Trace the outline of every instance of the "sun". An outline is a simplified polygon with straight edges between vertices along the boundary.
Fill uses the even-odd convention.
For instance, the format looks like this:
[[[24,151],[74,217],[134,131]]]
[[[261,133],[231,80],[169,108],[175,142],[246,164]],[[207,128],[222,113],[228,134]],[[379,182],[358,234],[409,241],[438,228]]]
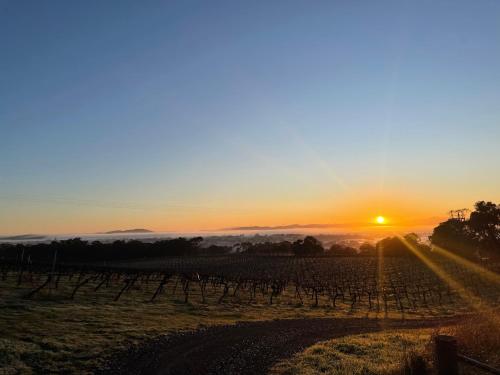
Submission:
[[[384,217],[382,216],[377,216],[376,219],[377,224],[385,224],[386,221]]]

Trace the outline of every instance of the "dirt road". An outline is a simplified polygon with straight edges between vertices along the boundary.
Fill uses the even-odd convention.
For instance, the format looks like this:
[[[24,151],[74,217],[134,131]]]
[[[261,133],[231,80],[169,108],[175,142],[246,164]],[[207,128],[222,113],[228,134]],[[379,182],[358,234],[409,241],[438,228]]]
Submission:
[[[189,332],[175,334],[158,338],[144,345],[140,349],[120,354],[110,363],[106,373],[123,374],[193,374],[215,374],[219,375],[232,374],[265,374],[270,367],[279,360],[290,356],[319,341],[354,334],[380,331],[385,329],[433,327],[455,323],[456,319],[396,320],[349,318],[326,318],[324,319],[297,319],[239,323],[231,326],[216,326]]]

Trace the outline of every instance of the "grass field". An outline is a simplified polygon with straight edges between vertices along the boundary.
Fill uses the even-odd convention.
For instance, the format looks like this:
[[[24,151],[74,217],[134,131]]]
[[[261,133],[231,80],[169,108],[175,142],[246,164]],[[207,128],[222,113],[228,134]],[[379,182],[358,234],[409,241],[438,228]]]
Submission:
[[[500,315],[497,309],[490,314],[472,314],[461,320],[460,324],[434,329],[392,330],[381,332],[348,336],[315,344],[292,358],[276,364],[270,371],[270,375],[317,375],[321,374],[340,375],[391,375],[402,374],[406,363],[416,358],[425,362],[425,366],[430,372],[433,367],[434,337],[438,334],[447,334],[456,337],[458,344],[458,351],[497,368],[500,368]],[[486,374],[483,370],[460,361],[459,368],[461,374]]]
[[[306,316],[324,316],[335,313],[324,309],[312,309],[293,306],[277,305],[270,306],[262,304],[244,305],[227,303],[187,304],[166,296],[153,303],[146,302],[152,291],[142,290],[123,295],[119,302],[113,302],[113,298],[119,288],[104,289],[98,293],[83,289],[73,301],[61,294],[70,295],[69,288],[40,294],[35,300],[26,300],[21,297],[30,289],[25,287],[17,288],[12,282],[8,283],[3,282],[0,291],[1,302],[0,307],[0,373],[37,372],[57,371],[71,373],[88,372],[97,367],[115,351],[140,342],[153,336],[167,333],[175,330],[196,328],[204,325],[229,324],[242,320],[260,320]]]
[[[104,364],[115,352],[140,343],[152,337],[179,330],[192,329],[204,326],[232,324],[239,321],[248,321],[312,317],[339,317],[350,316],[408,319],[462,313],[464,305],[459,303],[438,308],[408,312],[403,316],[394,309],[388,314],[367,310],[365,306],[352,311],[348,302],[334,309],[325,303],[315,307],[309,304],[299,305],[290,303],[290,298],[276,299],[276,303],[269,305],[267,297],[262,296],[253,303],[242,303],[237,296],[228,298],[224,303],[217,304],[218,293],[207,293],[207,302],[202,304],[194,286],[190,303],[184,303],[182,293],[178,287],[174,296],[174,281],[166,286],[165,290],[154,303],[148,302],[157,285],[143,283],[124,294],[118,302],[112,302],[120,288],[121,284],[113,284],[96,292],[93,285],[83,286],[73,300],[69,299],[74,281],[61,282],[58,289],[45,289],[33,299],[22,298],[34,287],[28,283],[16,285],[15,275],[12,274],[0,283],[0,374],[35,373],[57,372],[62,373],[90,373]],[[293,368],[299,361],[285,369],[285,373],[295,373]],[[388,366],[392,366],[396,358],[388,357]],[[312,370],[302,365],[307,373]],[[391,342],[389,335],[384,340]],[[371,361],[369,356],[364,360]]]
[[[271,375],[312,375],[321,374],[344,375],[358,375],[379,374],[383,375],[400,374],[402,365],[406,357],[423,351],[431,338],[432,330],[428,329],[417,330],[403,330],[373,333],[349,336],[316,344],[290,359],[277,364],[271,371]]]

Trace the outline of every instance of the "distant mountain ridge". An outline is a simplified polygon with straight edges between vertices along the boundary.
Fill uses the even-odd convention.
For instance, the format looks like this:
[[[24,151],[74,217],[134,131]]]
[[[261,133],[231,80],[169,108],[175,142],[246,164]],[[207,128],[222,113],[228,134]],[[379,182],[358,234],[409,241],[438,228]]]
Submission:
[[[241,230],[239,231],[256,230],[276,230],[299,229],[311,229],[334,228],[340,228],[348,226],[348,224],[289,224],[291,225],[271,226],[248,226],[234,227],[224,228],[221,230],[229,230],[234,231]]]
[[[0,237],[0,240],[6,240],[10,241],[15,240],[41,240],[46,239],[46,236],[42,235],[32,234],[24,234],[20,235],[17,235]]]
[[[150,233],[154,233],[153,231],[141,228],[137,228],[135,229],[120,230],[116,230],[105,232],[103,233],[105,234],[125,234]]]

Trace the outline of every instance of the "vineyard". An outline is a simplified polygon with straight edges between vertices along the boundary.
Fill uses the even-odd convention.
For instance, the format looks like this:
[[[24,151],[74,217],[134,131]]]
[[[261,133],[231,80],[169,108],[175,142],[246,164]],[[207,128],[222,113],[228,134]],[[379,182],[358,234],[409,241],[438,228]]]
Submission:
[[[468,298],[476,297],[495,305],[500,299],[500,289],[497,284],[488,280],[488,274],[497,273],[500,268],[498,264],[490,264],[483,273],[452,261],[436,257],[432,259],[442,272],[437,272],[416,258],[379,258],[375,257],[351,258],[228,255],[224,256],[193,256],[173,257],[101,264],[24,264],[4,263],[0,268],[2,281],[6,284],[26,288],[25,299],[35,299],[48,294],[67,299],[78,299],[81,294],[98,297],[101,292],[106,290],[106,295],[116,302],[125,294],[133,295],[139,290],[137,302],[151,303],[163,299],[171,299],[187,303],[220,304],[228,302],[246,304],[258,303],[269,304],[285,304],[303,306],[324,306],[373,311],[396,311],[403,312],[442,306],[476,304]]]

